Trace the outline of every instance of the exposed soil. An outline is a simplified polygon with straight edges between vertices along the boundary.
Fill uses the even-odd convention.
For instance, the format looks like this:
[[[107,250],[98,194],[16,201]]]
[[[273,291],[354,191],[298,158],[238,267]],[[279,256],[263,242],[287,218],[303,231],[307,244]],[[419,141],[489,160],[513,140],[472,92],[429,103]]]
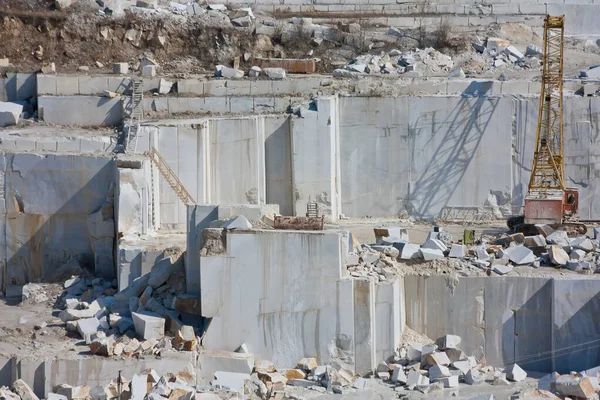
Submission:
[[[48,300],[35,304],[28,302],[18,304],[6,299],[0,300],[0,315],[2,315],[2,327],[0,327],[0,356],[5,358],[18,357],[22,359],[31,358],[47,360],[58,358],[65,359],[76,359],[82,355],[89,355],[89,348],[77,333],[66,332],[63,322],[57,317],[58,311],[54,306],[59,294],[62,290],[62,284],[39,284],[44,287]]]
[[[127,12],[122,18],[98,14],[98,7],[93,0],[79,0],[66,10],[55,10],[52,0],[2,0],[0,7],[0,58],[8,57],[12,67],[0,68],[0,74],[7,72],[36,72],[46,63],[55,63],[58,73],[75,72],[81,66],[87,67],[90,74],[111,72],[113,62],[129,62],[134,72],[139,71],[139,61],[145,56],[152,57],[160,66],[160,73],[192,74],[213,73],[216,64],[231,66],[235,58],[239,56],[241,69],[248,70],[254,57],[297,58],[318,58],[317,72],[329,73],[361,54],[383,54],[392,49],[406,51],[430,46],[453,57],[455,67],[462,66],[468,76],[495,78],[504,71],[506,78],[535,79],[540,75],[539,69],[507,68],[503,70],[490,68],[488,60],[472,50],[470,44],[494,36],[510,39],[511,43],[522,49],[531,44],[541,45],[541,30],[517,23],[493,24],[466,32],[447,24],[422,30],[418,29],[399,30],[403,37],[392,37],[385,34],[387,27],[370,26],[367,19],[348,19],[352,15],[339,14],[342,20],[359,22],[360,31],[348,34],[339,23],[334,35],[328,35],[318,47],[300,28],[297,33],[287,31],[284,41],[281,34],[294,14],[278,13],[272,15],[256,12],[255,27],[264,22],[274,27],[277,33],[273,38],[255,33],[254,27],[242,28],[233,26],[225,13],[211,12],[197,16],[173,14],[167,11],[151,15],[145,15]],[[565,42],[565,77],[576,77],[581,69],[600,63],[600,46],[580,38],[567,38]],[[336,14],[328,14],[327,18],[334,18]]]
[[[288,34],[283,42],[280,34],[272,38],[262,35],[256,35],[253,28],[233,28],[225,14],[210,13],[199,16],[183,16],[167,13],[156,15],[144,15],[127,13],[123,18],[100,15],[83,1],[65,11],[53,10],[49,0],[9,0],[7,5],[0,7],[0,36],[4,44],[0,48],[0,58],[8,57],[12,65],[0,72],[33,72],[41,69],[44,64],[54,62],[59,73],[75,72],[80,66],[89,67],[89,73],[109,72],[114,62],[129,62],[134,70],[143,56],[150,56],[160,64],[161,73],[174,72],[185,74],[212,72],[216,64],[231,65],[236,57],[240,57],[240,68],[250,69],[252,57],[301,58],[318,57],[318,72],[330,72],[354,57],[369,52],[373,54],[395,48],[410,50],[423,43],[410,39],[416,35],[407,30],[405,39],[387,38],[383,41],[375,38],[376,33],[366,26],[358,35],[347,35],[340,31],[337,40],[324,40],[318,47],[299,28],[298,33]],[[256,25],[268,20],[277,29],[282,29],[282,22],[268,15],[257,15]],[[449,42],[449,54],[465,47],[465,40],[455,38]],[[436,36],[432,32],[426,43],[433,44]],[[378,48],[369,49],[369,44],[378,42]]]

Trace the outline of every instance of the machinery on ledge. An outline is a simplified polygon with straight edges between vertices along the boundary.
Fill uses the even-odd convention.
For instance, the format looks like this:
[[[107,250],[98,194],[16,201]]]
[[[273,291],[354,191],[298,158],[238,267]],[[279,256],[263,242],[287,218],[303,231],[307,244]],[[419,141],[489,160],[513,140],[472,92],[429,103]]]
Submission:
[[[556,229],[561,229],[576,234],[585,234],[587,227],[577,220],[579,193],[577,188],[566,188],[564,178],[563,112],[563,53],[564,31],[564,16],[553,16],[547,15],[544,24],[543,68],[536,138],[536,144],[531,175],[525,200],[524,215],[511,217],[507,221],[507,226],[514,231],[537,235],[536,224],[547,224]]]

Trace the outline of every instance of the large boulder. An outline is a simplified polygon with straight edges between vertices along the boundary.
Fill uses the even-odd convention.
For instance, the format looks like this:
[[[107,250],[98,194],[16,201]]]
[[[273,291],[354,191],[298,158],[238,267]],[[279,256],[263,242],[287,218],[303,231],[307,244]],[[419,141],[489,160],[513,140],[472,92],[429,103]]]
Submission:
[[[0,102],[0,127],[4,127],[8,126],[15,125],[19,122],[19,118],[23,110],[23,106],[19,104],[7,102]]]
[[[26,382],[21,379],[17,379],[13,384],[13,388],[16,393],[20,396],[22,400],[39,400],[39,399],[35,394],[31,388]]]

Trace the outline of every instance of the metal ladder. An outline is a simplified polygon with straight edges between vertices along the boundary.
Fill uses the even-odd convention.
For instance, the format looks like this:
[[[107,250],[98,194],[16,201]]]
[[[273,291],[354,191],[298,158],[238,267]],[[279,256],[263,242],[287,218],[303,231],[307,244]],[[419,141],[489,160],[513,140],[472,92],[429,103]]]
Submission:
[[[312,202],[310,195],[307,204],[307,208],[306,217],[308,217],[317,218],[319,213],[318,210],[318,205],[316,202]]]
[[[170,167],[166,161],[153,146],[148,154],[151,160],[156,166],[167,182],[185,205],[191,205],[196,204],[196,202],[185,188],[182,183],[174,172]]]
[[[130,150],[133,142],[133,153],[136,153],[140,127],[140,121],[143,116],[143,80],[140,78],[132,78],[132,88],[131,105],[128,135],[125,148],[126,152]]]
[[[153,163],[151,163],[150,166],[150,179],[151,179],[150,183],[152,211],[151,216],[151,226],[156,227],[156,214],[155,207],[156,209],[156,204],[159,200],[158,201],[155,197],[155,184],[156,186],[155,179],[156,181],[155,173],[155,169]]]

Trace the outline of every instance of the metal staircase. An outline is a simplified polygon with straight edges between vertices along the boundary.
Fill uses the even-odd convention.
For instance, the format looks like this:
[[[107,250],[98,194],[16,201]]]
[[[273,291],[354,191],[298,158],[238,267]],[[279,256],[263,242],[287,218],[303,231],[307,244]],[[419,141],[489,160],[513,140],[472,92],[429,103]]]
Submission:
[[[151,160],[156,166],[167,182],[185,205],[191,205],[196,204],[196,202],[185,188],[175,173],[170,167],[166,161],[154,147],[148,153]]]
[[[143,116],[143,80],[140,78],[132,78],[132,87],[131,106],[129,124],[129,129],[125,146],[125,151],[135,153],[137,149],[137,145],[140,127],[140,121]]]

